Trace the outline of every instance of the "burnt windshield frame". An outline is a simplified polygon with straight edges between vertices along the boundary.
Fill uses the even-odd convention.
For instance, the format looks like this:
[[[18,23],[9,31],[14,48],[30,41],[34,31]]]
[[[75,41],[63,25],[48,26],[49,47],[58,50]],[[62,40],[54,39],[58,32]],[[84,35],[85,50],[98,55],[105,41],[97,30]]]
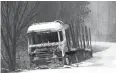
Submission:
[[[62,42],[63,40],[63,32],[61,31],[57,31],[55,32],[35,32],[29,33],[29,44],[36,44],[49,43],[58,42]],[[58,38],[58,34],[59,32],[60,36]],[[48,36],[48,34],[51,34],[52,36]],[[57,39],[60,38],[60,41]],[[53,36],[53,35],[54,35],[55,36]]]
[[[31,39],[33,43],[31,44],[38,44],[47,43],[58,42],[58,36],[57,32],[44,32],[40,33],[36,32],[31,34],[31,38],[29,39]]]

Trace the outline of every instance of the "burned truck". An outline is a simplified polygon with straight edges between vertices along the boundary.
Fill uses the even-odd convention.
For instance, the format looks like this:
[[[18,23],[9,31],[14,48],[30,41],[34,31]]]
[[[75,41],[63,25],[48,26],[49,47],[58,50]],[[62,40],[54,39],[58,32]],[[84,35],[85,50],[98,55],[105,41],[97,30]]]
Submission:
[[[82,52],[77,50],[79,49],[75,48],[72,48],[68,45],[71,45],[71,43],[68,43],[72,41],[69,39],[69,35],[70,37],[68,30],[69,32],[69,27],[66,23],[65,25],[64,22],[57,20],[58,21],[49,22],[35,23],[30,26],[27,31],[28,37],[28,53],[30,57],[30,61],[31,65],[34,64],[37,66],[43,65],[47,65],[48,66],[50,64],[58,63],[59,65],[60,66],[69,65],[71,64],[71,60],[75,57],[76,61],[77,62],[79,58],[77,57],[81,56],[79,54],[79,52]],[[77,55],[78,55],[78,56],[74,56]],[[84,51],[85,53],[85,50]]]

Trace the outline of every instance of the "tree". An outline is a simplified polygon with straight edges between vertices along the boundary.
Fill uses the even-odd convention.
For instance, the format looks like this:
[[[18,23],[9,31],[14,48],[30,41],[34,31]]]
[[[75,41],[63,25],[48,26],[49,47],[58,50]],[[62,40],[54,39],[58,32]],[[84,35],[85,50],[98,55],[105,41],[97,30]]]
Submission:
[[[1,19],[2,17],[1,24],[2,22],[1,28],[2,48],[2,54],[3,62],[4,62],[8,65],[8,69],[11,71],[14,71],[16,68],[16,50],[19,45],[23,42],[25,42],[20,38],[22,34],[24,34],[25,27],[26,29],[32,21],[33,23],[33,21],[35,17],[36,16],[40,13],[36,11],[38,10],[37,9],[39,5],[39,2],[20,2],[22,1],[16,2],[9,2],[5,1],[7,2],[1,2]]]

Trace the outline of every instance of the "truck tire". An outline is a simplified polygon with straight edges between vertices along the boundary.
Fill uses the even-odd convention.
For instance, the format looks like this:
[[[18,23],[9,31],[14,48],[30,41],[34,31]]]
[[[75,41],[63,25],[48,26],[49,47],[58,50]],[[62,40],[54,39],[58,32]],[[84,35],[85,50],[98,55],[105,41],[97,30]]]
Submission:
[[[64,65],[69,65],[70,63],[68,56],[69,55],[65,55],[64,58]]]

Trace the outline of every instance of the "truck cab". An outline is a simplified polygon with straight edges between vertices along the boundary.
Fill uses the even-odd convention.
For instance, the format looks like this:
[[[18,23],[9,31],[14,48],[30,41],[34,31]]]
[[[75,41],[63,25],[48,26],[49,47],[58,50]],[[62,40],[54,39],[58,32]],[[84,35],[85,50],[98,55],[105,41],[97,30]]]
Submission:
[[[31,62],[36,63],[34,62],[35,60],[37,65],[39,65],[48,64],[52,62],[53,62],[54,59],[56,59],[60,62],[64,62],[64,58],[66,54],[64,53],[68,52],[67,42],[66,35],[66,29],[68,29],[68,25],[63,23],[62,21],[56,20],[57,21],[49,22],[35,23],[30,26],[27,31],[28,39],[28,53],[30,57],[30,62]]]

